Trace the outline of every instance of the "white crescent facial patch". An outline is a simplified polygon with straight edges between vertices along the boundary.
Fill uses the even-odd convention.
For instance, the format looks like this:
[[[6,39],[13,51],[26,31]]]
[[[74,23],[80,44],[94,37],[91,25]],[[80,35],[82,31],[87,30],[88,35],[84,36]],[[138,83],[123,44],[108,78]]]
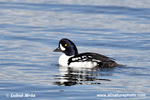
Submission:
[[[62,46],[62,45],[61,43],[60,45],[60,49],[63,51],[67,50]]]

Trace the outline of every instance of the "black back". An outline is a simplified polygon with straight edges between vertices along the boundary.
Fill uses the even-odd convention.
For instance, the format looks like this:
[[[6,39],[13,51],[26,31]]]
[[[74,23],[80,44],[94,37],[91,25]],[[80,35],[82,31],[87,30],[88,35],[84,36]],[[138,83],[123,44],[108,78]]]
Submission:
[[[74,56],[69,59],[68,64],[69,65],[71,64],[69,63],[76,62],[83,62],[88,61],[97,62],[97,66],[102,67],[110,67],[121,66],[114,61],[110,59],[113,59],[108,57],[107,57],[103,55],[96,53],[86,52],[88,53],[82,53]]]

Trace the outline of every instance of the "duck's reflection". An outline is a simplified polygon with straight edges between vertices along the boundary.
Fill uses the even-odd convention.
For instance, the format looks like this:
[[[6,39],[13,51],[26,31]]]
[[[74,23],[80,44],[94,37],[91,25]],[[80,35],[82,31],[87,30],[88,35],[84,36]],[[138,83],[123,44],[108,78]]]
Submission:
[[[106,68],[93,70],[89,69],[81,68],[82,69],[72,68],[60,66],[59,68],[60,72],[60,76],[56,75],[58,76],[55,76],[55,79],[59,81],[53,83],[56,85],[63,86],[67,86],[78,85],[76,84],[81,85],[96,84],[101,84],[102,81],[112,81],[108,79],[103,79],[99,77],[104,76],[112,76],[111,70],[113,69],[108,68],[110,69]]]

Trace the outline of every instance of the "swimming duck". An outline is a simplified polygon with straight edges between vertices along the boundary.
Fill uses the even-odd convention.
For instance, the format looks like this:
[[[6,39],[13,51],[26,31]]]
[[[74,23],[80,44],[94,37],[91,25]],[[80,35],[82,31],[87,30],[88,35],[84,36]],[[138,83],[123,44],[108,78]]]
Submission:
[[[59,65],[69,67],[74,67],[79,68],[83,67],[88,68],[95,68],[100,67],[98,68],[104,67],[108,67],[123,66],[119,64],[118,64],[110,58],[100,54],[91,52],[79,53],[78,52],[76,45],[70,40],[66,38],[64,38],[59,41],[59,45],[58,48],[55,49],[54,52],[61,52],[65,53],[63,54],[59,57],[59,62],[58,60]]]

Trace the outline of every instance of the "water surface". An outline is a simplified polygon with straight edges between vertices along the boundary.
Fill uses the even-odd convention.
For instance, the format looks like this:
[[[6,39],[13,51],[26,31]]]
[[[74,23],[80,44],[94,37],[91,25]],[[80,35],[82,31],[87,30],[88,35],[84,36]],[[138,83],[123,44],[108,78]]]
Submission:
[[[1,0],[0,3],[0,66],[0,99],[5,100],[9,99],[47,100],[54,100],[58,99],[73,100],[86,99],[84,100],[115,99],[142,99],[149,100],[150,98],[150,57],[150,14],[150,0],[127,0],[123,1],[113,0],[87,0],[80,0],[76,1],[72,0],[38,0],[34,1],[24,0],[7,0],[9,1]],[[53,51],[58,45],[58,43],[61,38],[69,38],[76,44],[79,52],[95,52],[114,58],[117,63],[126,65],[126,67],[106,68],[94,70],[84,69],[72,69],[58,66],[58,59],[61,53],[53,53]],[[126,96],[114,97],[113,94],[130,94],[130,96],[124,97]],[[23,97],[11,97],[16,95],[23,95]],[[102,93],[108,96],[106,97],[101,97]],[[31,95],[28,98],[26,94]]]

